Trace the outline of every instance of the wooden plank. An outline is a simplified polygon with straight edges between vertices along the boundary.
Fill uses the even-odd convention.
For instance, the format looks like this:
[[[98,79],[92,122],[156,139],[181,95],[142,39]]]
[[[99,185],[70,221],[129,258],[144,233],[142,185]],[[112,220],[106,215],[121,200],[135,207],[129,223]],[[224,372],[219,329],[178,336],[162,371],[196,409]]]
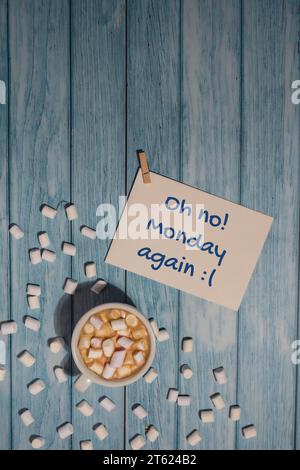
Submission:
[[[150,169],[174,178],[179,178],[180,143],[179,138],[180,94],[180,27],[180,8],[179,1],[169,0],[162,1],[135,0],[128,3],[128,152],[127,170],[129,190],[138,166],[136,151],[142,147],[147,153]],[[131,406],[138,402],[142,403],[149,412],[148,424],[154,424],[161,432],[159,439],[153,444],[147,442],[146,449],[175,449],[177,440],[176,432],[177,416],[176,407],[167,402],[165,398],[169,387],[176,386],[178,377],[177,345],[178,341],[178,291],[135,275],[127,273],[127,291],[139,310],[149,317],[155,317],[160,327],[164,327],[170,332],[170,340],[159,344],[154,364],[160,373],[159,380],[148,386],[142,379],[127,389],[127,430],[126,443],[137,432],[144,433],[145,423],[138,421],[131,411]]]
[[[71,5],[72,27],[71,58],[72,77],[72,195],[78,207],[80,222],[74,224],[73,239],[79,253],[73,264],[73,276],[81,282],[85,281],[83,266],[86,261],[94,260],[97,265],[98,275],[119,288],[120,292],[107,291],[105,296],[99,298],[90,292],[89,286],[82,289],[82,295],[74,301],[74,321],[92,306],[108,301],[125,301],[125,272],[104,264],[104,259],[110,240],[91,241],[81,235],[79,231],[80,224],[85,224],[95,228],[97,221],[96,210],[99,203],[109,203],[118,209],[118,198],[125,190],[125,79],[125,0],[95,0],[73,0]],[[93,385],[84,396],[95,408],[95,414],[89,418],[84,417],[73,407],[73,421],[75,428],[73,448],[78,449],[80,440],[92,438],[96,449],[122,449],[124,437],[124,389],[109,389]],[[109,438],[102,442],[92,435],[92,426],[102,421],[108,428]],[[99,406],[98,399],[106,394],[118,405],[110,415]],[[74,389],[73,398],[73,405],[79,402],[84,397]]]
[[[297,37],[299,26],[299,1],[265,1],[254,0],[244,3],[243,20],[243,138],[241,176],[242,204],[274,216],[272,228],[240,312],[239,331],[239,371],[238,394],[242,410],[241,426],[253,422],[257,427],[258,438],[247,441],[238,435],[238,447],[244,449],[290,449],[294,447],[295,379],[296,368],[291,361],[291,342],[295,339],[297,312],[299,222],[299,109],[291,103],[291,82],[298,76],[299,58],[297,54]]]
[[[53,366],[62,361],[62,356],[50,355],[47,343],[48,338],[59,334],[70,335],[70,310],[66,304],[62,313],[59,303],[61,299],[63,279],[70,273],[70,263],[60,251],[60,243],[68,238],[69,228],[62,210],[55,220],[46,219],[39,213],[39,205],[46,202],[54,206],[63,199],[69,200],[69,125],[68,120],[69,98],[69,11],[67,0],[31,0],[24,2],[13,0],[9,2],[10,93],[10,203],[11,221],[19,223],[25,231],[25,236],[21,243],[12,243],[11,258],[12,282],[11,301],[13,318],[17,321],[19,329],[12,341],[12,389],[13,449],[30,449],[29,437],[34,434],[45,436],[47,448],[68,449],[71,440],[61,441],[56,432],[56,426],[70,419],[70,383],[58,384],[53,376]],[[58,257],[54,264],[44,262],[34,266],[29,263],[27,249],[37,245],[37,232],[46,229]],[[25,288],[28,281],[42,284],[41,310],[29,311],[26,302]],[[34,397],[29,394],[26,385],[35,378],[42,378],[48,387],[39,395]],[[15,358],[23,349],[28,349],[37,359],[34,367],[26,368]],[[36,333],[25,328],[22,319],[27,313],[41,319],[41,331]],[[35,419],[35,423],[27,428],[20,423],[18,410],[29,407]]]
[[[183,181],[219,196],[238,202],[239,198],[240,104],[240,2],[236,0],[186,0],[183,5],[183,73],[182,168]],[[222,393],[227,404],[234,403],[236,399],[236,333],[237,313],[184,294],[181,296],[180,323],[180,337],[189,336],[194,337],[195,343],[193,355],[181,353],[180,362],[191,364],[194,374],[192,380],[181,379],[180,390],[192,395],[192,407],[180,412],[179,449],[188,447],[185,438],[188,433],[194,429],[199,429],[204,438],[198,446],[202,449],[229,449],[234,447],[235,427],[227,418],[227,411],[217,412],[215,425],[209,426],[201,424],[198,415],[199,409],[212,408],[209,396],[218,390]],[[224,366],[229,380],[227,386],[217,387],[213,378],[212,369],[219,366]]]
[[[0,322],[5,321],[10,318],[10,312],[9,289],[10,285],[9,264],[9,240],[8,236],[9,216],[8,181],[8,100],[7,96],[8,92],[8,57],[7,34],[7,2],[4,0],[0,0],[0,80],[4,82],[6,89],[6,104],[0,104],[0,209],[0,257],[1,261],[0,270],[0,275],[2,280],[0,290]],[[6,376],[4,381],[0,382],[0,392],[1,396],[0,405],[0,421],[5,431],[0,440],[0,450],[10,449],[11,443],[11,410],[10,387],[10,342],[8,338],[0,334],[0,341],[5,343],[6,359]],[[0,364],[2,359],[0,356]]]

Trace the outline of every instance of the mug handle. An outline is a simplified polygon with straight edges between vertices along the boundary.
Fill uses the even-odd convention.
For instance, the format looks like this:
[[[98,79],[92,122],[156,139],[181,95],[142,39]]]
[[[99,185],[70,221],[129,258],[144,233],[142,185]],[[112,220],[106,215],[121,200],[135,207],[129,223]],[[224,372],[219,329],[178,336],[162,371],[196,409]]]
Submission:
[[[79,392],[84,393],[90,386],[92,382],[89,378],[84,375],[80,375],[76,380],[74,384],[74,386]]]

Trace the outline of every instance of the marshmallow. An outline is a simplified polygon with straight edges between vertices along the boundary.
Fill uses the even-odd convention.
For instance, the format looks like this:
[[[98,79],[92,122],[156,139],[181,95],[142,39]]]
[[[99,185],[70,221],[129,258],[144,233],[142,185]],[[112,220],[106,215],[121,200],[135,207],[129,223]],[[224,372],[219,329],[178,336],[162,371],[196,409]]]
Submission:
[[[99,424],[94,427],[94,431],[98,439],[102,441],[103,440],[108,436],[108,432],[104,424]]]
[[[133,450],[138,450],[145,446],[146,442],[144,437],[142,435],[138,434],[137,433],[130,441],[130,445]]]
[[[112,400],[105,396],[99,399],[99,403],[106,411],[110,412],[114,409],[116,405],[115,404]]]
[[[119,351],[115,351],[112,356],[111,359],[110,363],[111,367],[116,368],[122,367],[125,359],[126,354],[126,350],[121,350]]]
[[[36,361],[35,357],[30,353],[27,351],[25,350],[17,356],[19,360],[25,367],[29,367],[33,366]]]
[[[136,365],[141,366],[143,363],[144,365],[145,360],[145,356],[143,352],[142,351],[138,351],[133,354],[134,362],[135,360]]]
[[[241,431],[244,438],[247,439],[253,438],[256,437],[257,433],[256,428],[254,425],[248,425],[244,427],[243,427]]]
[[[157,439],[159,435],[159,431],[152,425],[150,425],[147,430],[146,432],[146,436],[149,441],[151,442],[155,442]]]
[[[229,411],[229,418],[233,421],[238,421],[240,420],[241,410],[239,405],[231,405]]]
[[[117,344],[121,346],[122,348],[127,349],[133,344],[133,342],[130,338],[123,336],[124,337],[120,337],[117,341]]]
[[[3,381],[4,381],[6,373],[6,370],[4,366],[2,365],[0,365],[0,382]]]
[[[63,440],[67,438],[73,434],[74,430],[73,426],[70,422],[66,422],[66,423],[58,427],[57,430],[58,433],[60,438]]]
[[[39,309],[40,307],[40,301],[38,296],[30,295],[27,296],[27,301],[29,308],[33,310],[35,309]]]
[[[167,400],[171,402],[175,402],[174,403],[177,401],[179,393],[178,389],[173,388],[169,388],[167,396]]]
[[[96,294],[100,294],[105,287],[107,286],[107,282],[101,279],[98,279],[93,285],[90,290]]]
[[[138,404],[136,406],[135,404],[132,408],[133,413],[140,419],[143,419],[148,416],[148,413],[142,405]]]
[[[93,445],[91,440],[84,440],[86,441],[81,441],[80,444],[80,449],[83,450],[93,450]]]
[[[26,291],[27,295],[34,296],[40,296],[41,294],[41,289],[40,285],[36,284],[33,284],[29,283],[27,285]]]
[[[92,315],[89,319],[89,321],[93,326],[96,330],[100,330],[103,324],[103,322],[98,316],[94,315]]]
[[[132,335],[135,340],[139,340],[145,337],[147,333],[147,332],[144,326],[142,325],[136,328],[132,329]]]
[[[138,350],[145,351],[146,347],[145,341],[144,340],[140,340],[142,341],[138,341],[136,344],[136,347]]]
[[[190,446],[196,446],[202,439],[202,437],[199,431],[197,430],[195,430],[186,436],[186,439]]]
[[[100,349],[96,349],[90,348],[88,352],[88,358],[90,359],[94,359],[101,358],[103,354],[103,351]]]
[[[184,337],[182,341],[182,351],[188,353],[193,351],[193,339],[190,337]]]
[[[31,410],[25,409],[19,413],[20,417],[23,423],[26,427],[31,425],[35,420],[30,411]]]
[[[214,422],[214,415],[213,410],[209,409],[205,409],[207,410],[200,410],[199,413],[200,418],[203,423],[209,423]]]
[[[56,258],[56,253],[54,251],[46,249],[42,249],[42,259],[45,261],[50,262],[54,262]]]
[[[159,335],[159,331],[157,323],[155,320],[156,319],[150,318],[149,321],[154,334],[157,339]]]
[[[222,385],[227,383],[227,379],[225,371],[223,367],[220,367],[213,369],[213,374],[215,379],[218,384]]]
[[[2,322],[1,325],[1,332],[3,335],[7,335],[14,334],[17,332],[17,323],[14,321],[9,321],[5,322]]]
[[[83,330],[86,334],[92,334],[94,332],[94,328],[91,324],[91,323],[88,322],[84,325]]]
[[[104,368],[103,373],[102,375],[104,379],[110,379],[112,378],[114,374],[116,369],[112,367],[107,363]]]
[[[74,384],[75,389],[80,392],[83,393],[89,388],[92,383],[90,379],[86,378],[84,375],[80,375],[76,380]]]
[[[79,282],[75,280],[70,278],[66,278],[63,288],[64,292],[67,294],[72,295],[75,293],[78,283]]]
[[[170,336],[169,335],[168,331],[164,328],[163,328],[159,330],[157,338],[158,341],[161,342],[168,340]]]
[[[96,230],[93,229],[87,226],[82,226],[80,229],[81,234],[84,236],[93,240],[96,240]]]
[[[144,376],[144,381],[145,379],[146,383],[150,384],[157,378],[158,374],[158,373],[155,369],[151,367],[146,373]]]
[[[225,403],[220,393],[216,393],[212,395],[211,394],[210,398],[212,402],[216,409],[220,410],[224,408],[225,407]]]
[[[81,338],[78,345],[79,349],[85,349],[89,348],[91,343],[90,344],[90,340],[89,337],[81,337]]]
[[[40,322],[39,320],[35,318],[30,316],[26,316],[24,319],[24,323],[25,327],[32,330],[33,331],[38,332],[40,328]]]
[[[97,375],[101,375],[101,374],[103,371],[103,365],[101,363],[97,362],[93,362],[93,364],[89,365],[89,369],[96,373]]]
[[[45,444],[45,439],[43,437],[39,436],[33,436],[30,441],[31,442],[31,446],[35,449],[39,449],[43,447]]]
[[[102,346],[103,352],[106,357],[111,357],[114,351],[114,342],[112,339],[108,338],[103,341]]]
[[[117,375],[119,379],[121,379],[128,376],[129,375],[131,375],[132,371],[130,366],[126,365],[117,369]]]
[[[90,345],[94,348],[100,348],[102,343],[102,339],[97,337],[92,337],[90,341]],[[89,347],[89,344],[86,346]]]
[[[35,379],[35,380],[28,384],[27,387],[29,391],[32,395],[36,395],[38,394],[45,389],[45,383],[40,379]]]
[[[29,250],[29,256],[30,260],[33,265],[38,264],[42,262],[41,251],[39,248],[33,248]]]
[[[65,343],[64,338],[60,337],[56,337],[49,340],[49,347],[52,353],[57,353],[63,348]]]
[[[133,314],[128,314],[126,318],[126,323],[128,327],[133,328],[137,326],[138,325],[138,321],[137,317]],[[122,313],[126,313],[121,311],[121,317],[124,318],[125,318],[126,314],[124,315],[122,315]]]
[[[63,383],[67,381],[68,379],[68,378],[63,368],[61,367],[56,366],[53,370],[56,378],[59,383]]]
[[[178,406],[189,406],[191,402],[191,396],[189,395],[178,395],[177,402]]]
[[[85,416],[90,416],[94,413],[94,409],[93,408],[86,400],[83,400],[76,404],[76,408]]]
[[[114,331],[123,330],[127,329],[127,326],[125,320],[123,318],[119,318],[119,319],[112,320],[110,323],[112,328]]]
[[[62,252],[67,255],[71,256],[75,256],[76,254],[76,246],[74,244],[66,242],[63,242],[62,247]]]
[[[74,220],[78,218],[78,213],[75,205],[71,203],[66,205],[65,206],[65,211],[67,219],[70,221]]]
[[[84,266],[85,271],[85,275],[87,278],[91,278],[96,276],[96,264],[93,262],[88,262],[86,263],[85,264],[85,268]]]
[[[24,234],[23,230],[16,224],[12,224],[9,229],[10,234],[16,239],[20,239],[23,238]]]
[[[40,232],[38,235],[38,240],[41,247],[42,248],[47,248],[50,244],[50,240],[48,235],[47,232]]]
[[[54,219],[57,213],[57,210],[45,204],[43,206],[42,204],[41,211],[42,215],[48,218],[53,219]]]
[[[193,376],[193,372],[191,368],[186,364],[184,364],[180,367],[180,371],[183,376],[185,379],[189,379]]]

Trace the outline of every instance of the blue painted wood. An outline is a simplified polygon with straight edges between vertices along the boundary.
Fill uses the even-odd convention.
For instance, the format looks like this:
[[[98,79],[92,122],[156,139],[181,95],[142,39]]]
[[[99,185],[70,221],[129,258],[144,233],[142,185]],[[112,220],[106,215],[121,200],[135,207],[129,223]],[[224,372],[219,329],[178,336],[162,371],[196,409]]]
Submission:
[[[7,33],[7,2],[4,0],[0,0],[0,79],[5,83],[6,89],[6,105],[0,104],[0,203],[0,268],[1,272],[0,275],[2,280],[0,290],[0,322],[8,320],[10,316],[10,305],[9,290],[10,286],[9,265],[9,240],[8,236],[9,214],[8,171],[8,106],[7,102],[8,86],[8,66]],[[3,427],[6,431],[2,435],[0,441],[0,449],[6,449],[10,448],[11,442],[11,407],[10,398],[11,394],[10,383],[10,339],[0,334],[0,341],[5,342],[6,360],[6,376],[4,381],[0,382],[0,421]]]
[[[244,2],[243,23],[243,129],[241,171],[242,204],[269,214],[275,218],[271,232],[241,308],[239,320],[239,363],[238,394],[242,409],[242,426],[252,421],[257,427],[257,439],[246,441],[238,434],[238,447],[244,449],[290,449],[294,447],[295,419],[295,367],[291,361],[291,343],[295,338],[297,329],[299,217],[299,109],[291,103],[291,83],[299,72],[299,58],[297,54],[297,36],[299,29],[299,1],[254,1]]]
[[[60,243],[69,236],[69,225],[62,210],[55,220],[46,219],[39,213],[39,205],[46,202],[54,206],[62,199],[69,200],[70,195],[69,158],[69,55],[68,0],[43,1],[33,0],[22,2],[12,0],[9,4],[10,95],[10,205],[11,221],[18,222],[25,232],[25,236],[20,243],[11,243],[11,272],[13,288],[11,294],[12,317],[17,321],[19,330],[12,340],[12,415],[13,449],[30,449],[29,437],[33,434],[42,435],[46,440],[46,448],[66,449],[70,447],[70,439],[61,442],[56,432],[56,426],[70,419],[70,383],[58,384],[54,378],[53,366],[62,361],[62,355],[55,356],[48,351],[47,340],[57,334],[55,311],[61,295],[64,277],[69,275],[70,263],[60,251]],[[57,252],[57,260],[52,264],[44,262],[34,266],[29,263],[27,249],[37,246],[37,231],[46,230],[49,234],[53,249]],[[42,284],[41,310],[29,311],[26,301],[26,282]],[[34,378],[40,378],[46,382],[46,389],[37,396],[31,396],[26,387]],[[26,369],[16,358],[23,349],[28,349],[36,358],[35,366]],[[23,318],[27,313],[41,319],[41,331],[36,333],[24,327]],[[21,424],[18,411],[27,406],[32,412],[36,422],[27,428]],[[66,312],[69,317],[64,325],[64,333],[70,333],[70,312],[66,305]]]
[[[118,209],[118,196],[125,193],[125,56],[125,0],[91,0],[87,2],[83,0],[73,0],[71,9],[72,19],[72,40],[71,44],[72,70],[72,196],[78,206],[79,221],[73,224],[73,240],[77,247],[78,253],[73,263],[72,275],[81,282],[86,281],[83,270],[84,263],[90,260],[96,262],[98,275],[119,288],[120,292],[109,292],[99,298],[85,288],[79,303],[75,298],[73,315],[74,321],[93,305],[109,301],[125,301],[125,272],[103,263],[110,240],[92,241],[82,236],[79,231],[79,226],[84,223],[94,228],[97,224],[96,209],[100,203],[109,203]],[[95,449],[123,449],[124,436],[124,389],[111,390],[93,384],[83,396],[94,406],[95,412],[90,418],[83,417],[74,406],[84,397],[74,389],[73,394],[73,421],[75,428],[73,448],[78,449],[80,440],[92,438]],[[110,436],[101,442],[93,435],[92,426],[100,422],[105,423]],[[110,414],[100,407],[98,400],[102,395],[108,395],[117,405],[114,411]]]
[[[183,96],[182,141],[182,181],[233,201],[239,201],[240,110],[240,2],[235,0],[229,1],[186,0],[183,5],[183,74],[182,78]],[[181,411],[179,418],[180,423],[179,436],[180,448],[187,448],[186,435],[194,429],[199,429],[204,438],[197,446],[202,449],[227,449],[234,448],[235,440],[235,425],[228,420],[228,406],[236,401],[236,332],[237,314],[224,308],[198,299],[189,295],[182,294],[180,305],[180,337],[189,336],[194,338],[194,354],[181,353],[180,361],[191,365],[195,376],[190,380],[181,379],[180,385],[182,392],[192,394],[192,407]],[[202,424],[198,415],[199,409],[213,408],[209,396],[216,392],[221,392],[226,403],[226,409],[215,413],[215,423],[208,425]],[[223,365],[228,377],[228,385],[216,386],[211,369]]]

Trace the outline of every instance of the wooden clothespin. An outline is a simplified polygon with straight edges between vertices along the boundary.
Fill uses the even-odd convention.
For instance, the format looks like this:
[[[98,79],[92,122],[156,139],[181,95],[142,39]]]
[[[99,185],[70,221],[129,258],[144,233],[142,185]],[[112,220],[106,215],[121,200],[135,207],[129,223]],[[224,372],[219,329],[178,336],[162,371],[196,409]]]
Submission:
[[[144,184],[145,183],[151,183],[150,171],[149,169],[147,157],[146,153],[143,151],[138,151],[138,157],[142,174]]]

